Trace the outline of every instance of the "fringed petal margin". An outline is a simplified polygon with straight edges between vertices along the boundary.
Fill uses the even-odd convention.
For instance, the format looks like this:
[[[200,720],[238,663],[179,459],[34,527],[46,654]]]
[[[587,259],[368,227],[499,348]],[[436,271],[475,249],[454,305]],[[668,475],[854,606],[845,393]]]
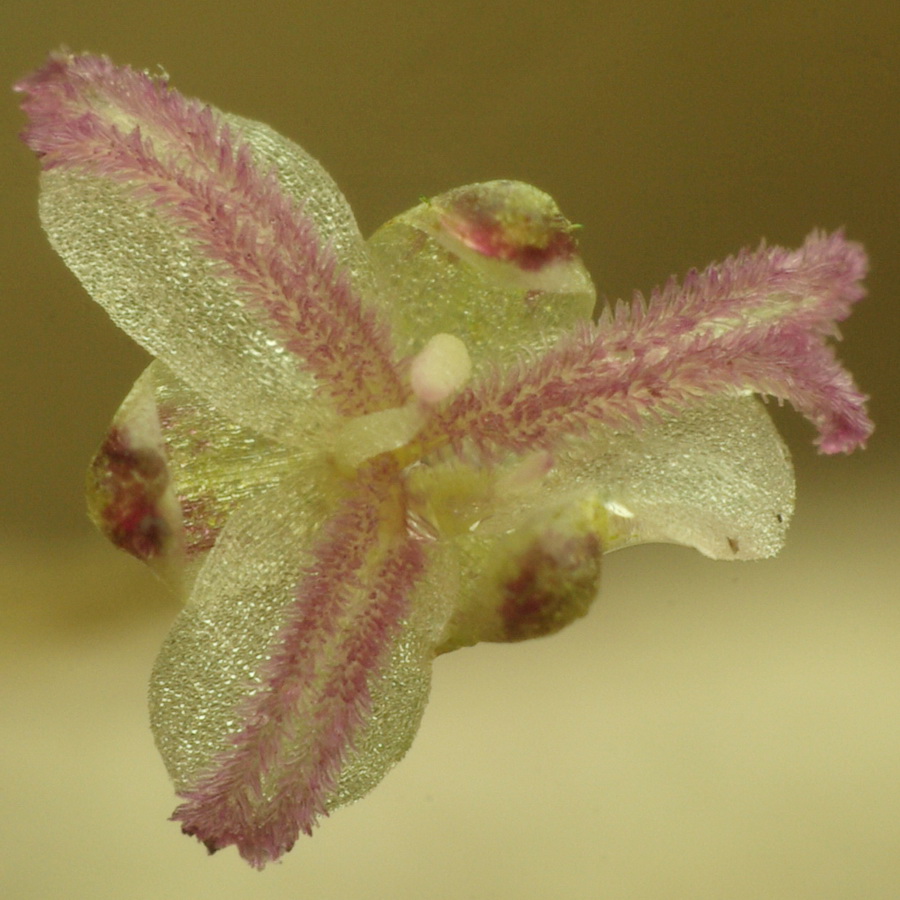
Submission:
[[[521,452],[538,447],[553,450],[569,435],[583,435],[593,422],[618,430],[639,428],[647,421],[680,412],[713,395],[736,395],[751,392],[789,401],[819,429],[818,446],[825,453],[848,452],[863,445],[874,427],[865,412],[865,399],[824,340],[864,292],[858,282],[865,270],[864,251],[837,235],[808,241],[804,251],[767,250],[744,254],[699,276],[689,276],[682,292],[671,285],[654,297],[646,310],[640,301],[629,312],[620,306],[615,315],[603,317],[597,326],[582,326],[533,363],[521,363],[505,376],[494,375],[466,388],[448,408],[435,416],[420,440],[428,447],[448,440],[458,449],[470,444],[485,454],[502,450]]]
[[[406,534],[404,505],[395,481],[369,467],[320,530],[300,576],[294,601],[290,603],[258,666],[256,687],[234,711],[236,728],[227,743],[180,793],[185,801],[174,814],[185,832],[196,836],[212,851],[234,843],[243,857],[258,868],[289,850],[300,832],[310,833],[318,817],[327,813],[341,781],[342,768],[372,711],[372,685],[391,663],[393,645],[403,637],[400,625],[409,612],[409,598],[426,565],[422,544]]]

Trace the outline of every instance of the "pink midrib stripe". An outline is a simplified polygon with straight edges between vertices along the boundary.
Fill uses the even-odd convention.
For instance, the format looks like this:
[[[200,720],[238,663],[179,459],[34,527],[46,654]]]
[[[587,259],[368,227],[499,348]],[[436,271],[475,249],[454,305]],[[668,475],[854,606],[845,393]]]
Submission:
[[[867,256],[860,245],[844,239],[841,231],[828,235],[813,231],[798,250],[763,246],[756,252],[744,250],[722,263],[712,264],[703,271],[691,270],[681,282],[674,278],[650,293],[649,300],[637,293],[633,305],[619,304],[613,315],[605,310],[600,320],[611,331],[624,330],[632,340],[645,335],[654,337],[664,328],[676,335],[716,318],[734,318],[765,305],[773,294],[797,301],[797,308],[788,316],[794,323],[817,333],[834,334],[834,322],[846,319],[854,305],[867,293],[861,282],[868,270]]]
[[[333,674],[321,691],[322,698],[308,714],[314,715],[321,737],[303,765],[293,765],[281,781],[275,799],[264,809],[252,809],[253,803],[244,801],[248,784],[259,783],[253,774],[261,762],[278,767],[283,738],[276,729],[247,727],[236,747],[220,762],[218,771],[185,794],[186,801],[173,815],[185,828],[215,850],[234,842],[243,856],[257,867],[289,850],[300,832],[310,833],[318,817],[327,813],[327,797],[335,787],[342,761],[369,707],[368,677],[383,664],[393,634],[407,609],[406,594],[424,566],[422,551],[408,539],[398,556],[405,559],[395,583],[387,582],[379,600],[372,603],[365,617],[364,628],[342,647],[341,657],[332,664]],[[267,701],[257,710],[263,721],[277,721],[300,712],[283,704],[277,693],[266,693]]]
[[[169,170],[134,132],[125,136],[91,109],[80,115],[69,83],[60,86],[62,97],[47,83],[38,83],[24,108],[34,116],[27,138],[36,151],[48,154],[44,165],[86,169],[124,184],[187,226],[209,259],[224,263],[242,282],[255,303],[283,333],[289,349],[305,357],[328,387],[344,413],[355,414],[403,402],[406,396],[392,363],[385,327],[376,323],[374,310],[364,310],[344,278],[335,277],[338,267],[332,253],[317,242],[314,228],[308,220],[298,220],[292,201],[281,193],[274,176],[262,177],[255,168],[248,145],[231,146],[228,126],[219,126],[208,107],[198,111],[173,90],[161,95],[155,85],[127,70],[116,70],[117,75],[125,71],[137,85],[135,91],[112,90],[127,114],[146,121],[155,113],[157,135],[203,173],[200,181],[179,170]],[[324,288],[326,297],[311,299],[305,289],[310,282]],[[255,221],[269,239],[258,243],[258,235],[246,224]],[[298,265],[289,252],[303,247],[304,257]],[[182,140],[183,133],[191,134],[191,141]],[[211,207],[217,214],[210,223]]]
[[[788,326],[775,333],[762,325],[728,341],[713,340],[703,346],[672,342],[669,355],[652,362],[639,355],[621,361],[601,354],[606,338],[601,334],[593,344],[574,342],[551,351],[519,380],[498,380],[470,387],[429,425],[422,442],[428,442],[432,432],[443,435],[458,449],[468,443],[486,453],[501,448],[518,452],[537,447],[553,450],[566,435],[581,433],[593,421],[615,428],[638,428],[644,417],[674,412],[709,394],[746,388],[788,400],[820,430],[819,443],[824,452],[848,452],[864,442],[873,429],[863,407],[865,398],[827,348],[816,336]]]
[[[612,427],[638,428],[645,416],[675,411],[706,393],[746,387],[788,400],[820,430],[819,445],[824,452],[848,451],[863,443],[873,428],[864,410],[864,398],[823,340],[834,331],[834,318],[843,318],[866,291],[858,281],[867,269],[863,250],[836,234],[826,237],[812,234],[798,252],[773,248],[758,256],[745,251],[720,266],[689,275],[681,289],[673,282],[652,294],[648,305],[640,297],[632,308],[621,304],[595,327],[585,325],[526,368],[521,366],[504,376],[496,374],[467,389],[429,424],[422,443],[445,438],[459,450],[468,443],[483,452],[501,448],[518,452],[538,445],[550,450],[568,434],[577,434],[594,420]],[[771,282],[798,299],[808,299],[808,291],[820,291],[815,303],[801,304],[778,320],[740,326],[717,338],[691,334],[697,324],[723,314],[734,317],[763,303]],[[654,356],[655,348],[665,348],[667,354]]]

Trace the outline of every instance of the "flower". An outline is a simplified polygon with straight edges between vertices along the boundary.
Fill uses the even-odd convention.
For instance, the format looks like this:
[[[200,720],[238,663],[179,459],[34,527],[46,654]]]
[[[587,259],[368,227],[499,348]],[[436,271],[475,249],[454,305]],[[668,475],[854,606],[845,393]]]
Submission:
[[[434,655],[481,641],[513,641],[551,633],[586,613],[597,592],[603,553],[643,541],[673,541],[723,560],[762,557],[778,552],[792,511],[793,481],[789,458],[756,394],[787,400],[816,426],[823,452],[851,451],[872,431],[860,394],[826,342],[863,294],[865,252],[840,234],[812,234],[798,251],[761,246],[590,319],[596,298],[570,225],[547,194],[508,180],[462,187],[420,204],[363,241],[344,198],[316,161],[266,126],[183,98],[162,78],[115,66],[106,58],[59,53],[18,85],[30,122],[24,137],[43,162],[41,217],[54,248],[112,318],[155,357],[121,407],[89,471],[89,507],[109,539],[151,565],[188,598],[153,668],[150,704],[155,739],[182,800],[173,817],[214,851],[231,844],[255,867],[277,858],[329,811],[368,792],[409,747],[424,709]]]

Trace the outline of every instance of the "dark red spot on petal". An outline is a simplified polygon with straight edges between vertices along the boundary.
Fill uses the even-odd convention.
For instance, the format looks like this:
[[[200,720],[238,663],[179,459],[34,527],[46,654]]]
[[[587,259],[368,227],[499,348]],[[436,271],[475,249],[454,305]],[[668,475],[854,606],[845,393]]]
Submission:
[[[148,447],[136,447],[129,441],[127,431],[113,426],[90,467],[88,491],[89,510],[96,523],[111,542],[142,560],[154,559],[162,554],[172,533],[172,529],[162,509],[162,500],[169,482],[169,477],[165,459],[160,453]]]
[[[599,538],[594,534],[570,535],[549,531],[538,536],[519,558],[517,572],[503,585],[504,598],[500,608],[504,640],[517,641],[553,633],[586,613],[598,591],[601,564],[602,548]]]

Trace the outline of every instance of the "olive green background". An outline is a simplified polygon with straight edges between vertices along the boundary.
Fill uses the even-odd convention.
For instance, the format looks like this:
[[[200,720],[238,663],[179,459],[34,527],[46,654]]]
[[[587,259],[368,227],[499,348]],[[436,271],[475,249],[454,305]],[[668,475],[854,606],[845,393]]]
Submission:
[[[505,177],[530,181],[553,195],[569,218],[583,224],[582,251],[602,295],[622,297],[760,240],[796,246],[812,227],[844,227],[872,253],[871,293],[846,325],[841,355],[870,395],[878,430],[864,455],[818,458],[805,422],[776,409],[799,466],[799,510],[784,555],[766,563],[717,565],[678,548],[642,548],[609,558],[603,595],[588,619],[550,640],[514,647],[482,647],[437,661],[433,701],[413,751],[369,799],[337,814],[276,867],[254,874],[227,851],[210,860],[166,818],[174,802],[145,724],[144,682],[176,605],[140,567],[105,546],[85,521],[81,491],[85,464],[146,357],[94,306],[46,243],[36,217],[37,163],[15,137],[23,122],[11,93],[0,106],[2,426],[0,481],[0,798],[0,895],[15,898],[682,898],[890,898],[900,896],[900,566],[898,562],[898,384],[900,5],[884,0],[805,2],[335,2],[54,2],[5,0],[0,8],[0,84],[10,84],[62,44],[143,67],[163,66],[181,91],[273,125],[317,155],[345,191],[365,233],[425,195],[474,181]]]

